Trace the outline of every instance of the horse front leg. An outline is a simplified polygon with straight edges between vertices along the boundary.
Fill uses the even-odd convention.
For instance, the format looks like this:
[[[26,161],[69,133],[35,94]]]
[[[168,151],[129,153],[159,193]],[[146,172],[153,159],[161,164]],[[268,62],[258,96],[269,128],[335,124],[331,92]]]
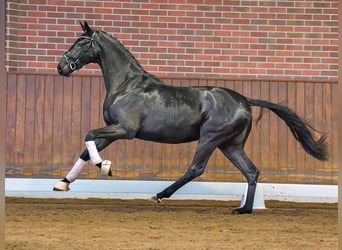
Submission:
[[[110,125],[110,126],[90,131],[85,138],[85,142],[87,149],[83,151],[83,152],[72,168],[68,173],[65,178],[56,184],[53,189],[55,191],[69,191],[69,185],[77,179],[86,164],[87,160],[91,160],[93,164],[100,168],[101,173],[112,176],[112,170],[111,163],[108,159],[103,161],[99,153],[102,150],[114,141],[118,139],[131,139],[133,134],[132,131],[125,130],[119,125]]]

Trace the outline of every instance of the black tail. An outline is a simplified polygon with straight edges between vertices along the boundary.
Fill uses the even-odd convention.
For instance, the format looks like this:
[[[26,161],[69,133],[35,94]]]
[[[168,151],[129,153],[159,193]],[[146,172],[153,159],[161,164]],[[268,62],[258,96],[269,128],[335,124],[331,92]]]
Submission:
[[[264,107],[271,110],[276,114],[283,120],[284,120],[292,132],[294,136],[302,145],[304,149],[307,153],[320,160],[324,161],[328,160],[329,155],[327,154],[326,136],[324,135],[316,141],[315,140],[309,128],[313,128],[303,120],[292,110],[284,106],[265,101],[261,100],[248,99],[249,104],[252,106],[257,106]]]

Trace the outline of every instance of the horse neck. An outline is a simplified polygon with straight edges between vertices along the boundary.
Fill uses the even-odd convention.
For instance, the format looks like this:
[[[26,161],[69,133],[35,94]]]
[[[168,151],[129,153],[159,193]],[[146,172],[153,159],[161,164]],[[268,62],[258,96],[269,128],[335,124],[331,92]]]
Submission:
[[[138,73],[146,73],[134,59],[127,56],[122,49],[118,48],[116,44],[112,41],[104,37],[99,44],[101,49],[98,63],[100,66],[103,74],[105,85],[107,92],[115,91],[117,89],[123,87],[123,84],[127,84],[126,79],[131,75]]]

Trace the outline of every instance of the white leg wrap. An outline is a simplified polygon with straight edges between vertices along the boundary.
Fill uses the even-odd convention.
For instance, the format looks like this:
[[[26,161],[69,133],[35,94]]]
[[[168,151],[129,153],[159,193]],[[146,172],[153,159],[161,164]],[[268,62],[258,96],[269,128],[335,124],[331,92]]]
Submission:
[[[74,182],[79,176],[82,170],[86,164],[86,161],[83,160],[79,158],[72,168],[66,176],[66,177],[70,182]]]
[[[102,158],[100,156],[98,151],[96,147],[96,145],[94,141],[85,141],[86,145],[90,158],[91,161],[93,165],[95,165],[102,162]]]

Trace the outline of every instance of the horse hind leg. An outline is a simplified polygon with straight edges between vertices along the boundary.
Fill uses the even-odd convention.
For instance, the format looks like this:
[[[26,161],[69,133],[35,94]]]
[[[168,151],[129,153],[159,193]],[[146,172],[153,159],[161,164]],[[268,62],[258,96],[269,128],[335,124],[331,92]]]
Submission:
[[[180,188],[203,173],[210,157],[215,148],[218,143],[212,142],[203,142],[203,139],[202,142],[200,141],[196,151],[192,162],[184,176],[183,176],[177,180],[172,184],[161,192],[150,198],[151,201],[157,202],[161,202],[161,199],[168,198]]]
[[[232,214],[239,214],[252,213],[253,209],[254,198],[258,179],[259,172],[255,165],[253,164],[244,152],[243,147],[239,146],[232,146],[227,144],[219,147],[224,154],[242,173],[246,177],[248,185],[246,201],[243,207],[233,210]]]

